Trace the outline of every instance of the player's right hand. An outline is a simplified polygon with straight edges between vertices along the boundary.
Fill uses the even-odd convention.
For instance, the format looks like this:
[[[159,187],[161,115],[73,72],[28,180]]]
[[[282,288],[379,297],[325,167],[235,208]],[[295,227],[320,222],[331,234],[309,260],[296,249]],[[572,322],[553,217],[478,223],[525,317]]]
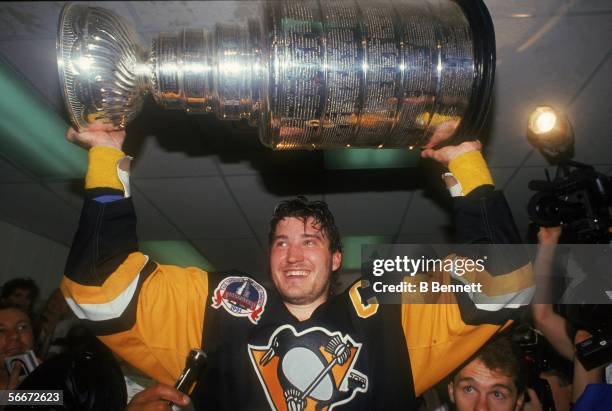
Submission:
[[[98,146],[107,146],[116,148],[121,150],[125,139],[126,134],[124,130],[115,130],[113,125],[97,122],[90,125],[87,129],[80,132],[71,127],[66,133],[66,139],[71,142],[88,150],[93,147]]]

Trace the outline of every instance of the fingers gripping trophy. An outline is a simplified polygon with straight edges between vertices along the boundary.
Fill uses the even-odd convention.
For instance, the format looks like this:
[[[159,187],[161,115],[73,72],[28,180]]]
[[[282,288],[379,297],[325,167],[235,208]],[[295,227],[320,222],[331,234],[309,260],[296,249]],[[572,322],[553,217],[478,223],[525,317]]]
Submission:
[[[156,103],[168,109],[178,109],[194,114],[213,114],[222,120],[245,121],[259,129],[260,141],[274,150],[342,148],[428,148],[452,141],[456,142],[475,137],[482,126],[490,103],[495,64],[495,37],[490,16],[482,0],[333,0],[317,1],[275,0],[262,2],[259,16],[242,25],[218,24],[214,27],[184,30],[156,35],[149,47],[144,47],[135,32],[122,18],[103,8],[68,3],[62,11],[58,27],[57,58],[61,85],[72,123],[79,132],[100,121],[115,130],[122,130],[141,111],[145,95],[151,94]]]

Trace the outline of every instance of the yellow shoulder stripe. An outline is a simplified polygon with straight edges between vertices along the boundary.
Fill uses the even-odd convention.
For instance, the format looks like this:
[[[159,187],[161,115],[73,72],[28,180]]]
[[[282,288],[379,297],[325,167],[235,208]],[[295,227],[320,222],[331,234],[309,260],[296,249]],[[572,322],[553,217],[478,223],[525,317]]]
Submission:
[[[70,297],[78,304],[103,304],[112,301],[120,295],[143,269],[147,259],[146,256],[139,252],[135,252],[128,255],[126,259],[108,279],[100,286],[88,286],[82,285],[64,276],[61,282],[60,288],[64,295]]]
[[[191,349],[200,347],[205,320],[206,304],[208,293],[208,280],[207,273],[192,267],[186,269],[174,266],[159,265],[156,271],[145,280],[138,301],[135,326],[127,331],[108,336],[102,336],[100,339],[131,364],[161,383],[173,385],[185,366],[185,361]]]

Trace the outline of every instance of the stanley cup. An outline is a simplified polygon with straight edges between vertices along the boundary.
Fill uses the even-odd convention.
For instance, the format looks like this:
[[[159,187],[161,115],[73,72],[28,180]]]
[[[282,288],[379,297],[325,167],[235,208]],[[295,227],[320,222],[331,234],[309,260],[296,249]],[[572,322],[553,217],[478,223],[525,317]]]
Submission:
[[[58,31],[57,56],[61,84],[72,123],[81,131],[94,121],[103,121],[121,129],[140,112],[145,94],[150,93],[158,104],[168,109],[181,109],[191,113],[212,113],[221,119],[247,121],[258,128],[261,142],[272,149],[315,149],[349,147],[409,148],[473,138],[483,125],[490,103],[495,65],[495,40],[491,18],[482,0],[326,0],[316,1],[272,0],[262,3],[260,16],[243,25],[218,24],[212,29],[189,29],[156,35],[150,48],[143,47],[134,31],[118,16],[102,8],[69,4],[61,13]]]

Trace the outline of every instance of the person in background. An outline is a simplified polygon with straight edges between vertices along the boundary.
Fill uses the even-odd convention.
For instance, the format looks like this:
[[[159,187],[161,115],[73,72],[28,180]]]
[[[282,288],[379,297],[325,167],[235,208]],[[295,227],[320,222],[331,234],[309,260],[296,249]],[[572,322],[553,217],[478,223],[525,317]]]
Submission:
[[[124,411],[127,402],[125,381],[121,370],[111,351],[98,340],[85,326],[78,325],[73,327],[65,338],[67,349],[63,352],[45,361],[26,377],[19,386],[20,390],[34,391],[39,390],[50,390],[63,392],[62,405],[45,406],[37,405],[25,406],[21,404],[8,406],[6,411],[20,411],[25,409],[55,411]]]
[[[0,294],[0,303],[16,305],[23,308],[27,312],[31,314],[33,306],[37,299],[39,292],[39,288],[32,278],[15,278],[8,281],[2,286],[2,290]]]
[[[19,377],[21,373],[21,365],[17,364],[10,370],[6,369],[4,360],[8,357],[25,352],[32,349],[34,344],[34,336],[30,317],[24,309],[20,306],[2,303],[0,306],[0,390],[8,390],[15,389],[19,383]]]
[[[532,304],[531,308],[534,325],[563,357],[572,362],[574,367],[572,390],[572,404],[577,402],[589,384],[597,384],[602,382],[604,366],[596,367],[587,371],[580,361],[576,358],[575,345],[591,337],[590,333],[585,330],[576,330],[573,338],[567,333],[570,327],[566,319],[554,311],[552,304]],[[543,286],[544,290],[538,292],[538,301],[547,301],[546,293],[548,292],[547,288],[552,286],[550,279],[553,274],[555,248],[559,243],[562,232],[562,227],[540,227],[538,234],[538,251],[534,265],[534,272],[544,280]]]
[[[542,409],[537,397],[532,389],[526,389],[526,379],[521,363],[520,352],[507,336],[501,336],[486,344],[475,358],[453,375],[447,387],[451,401],[458,411],[537,411]],[[525,403],[525,391],[529,393],[530,401]]]
[[[79,320],[70,309],[58,288],[51,294],[46,303],[44,308],[38,318],[35,326],[38,336],[36,344],[36,350],[41,359],[45,360],[52,356],[60,354],[64,348],[60,343],[66,336],[72,327],[78,324]]]

